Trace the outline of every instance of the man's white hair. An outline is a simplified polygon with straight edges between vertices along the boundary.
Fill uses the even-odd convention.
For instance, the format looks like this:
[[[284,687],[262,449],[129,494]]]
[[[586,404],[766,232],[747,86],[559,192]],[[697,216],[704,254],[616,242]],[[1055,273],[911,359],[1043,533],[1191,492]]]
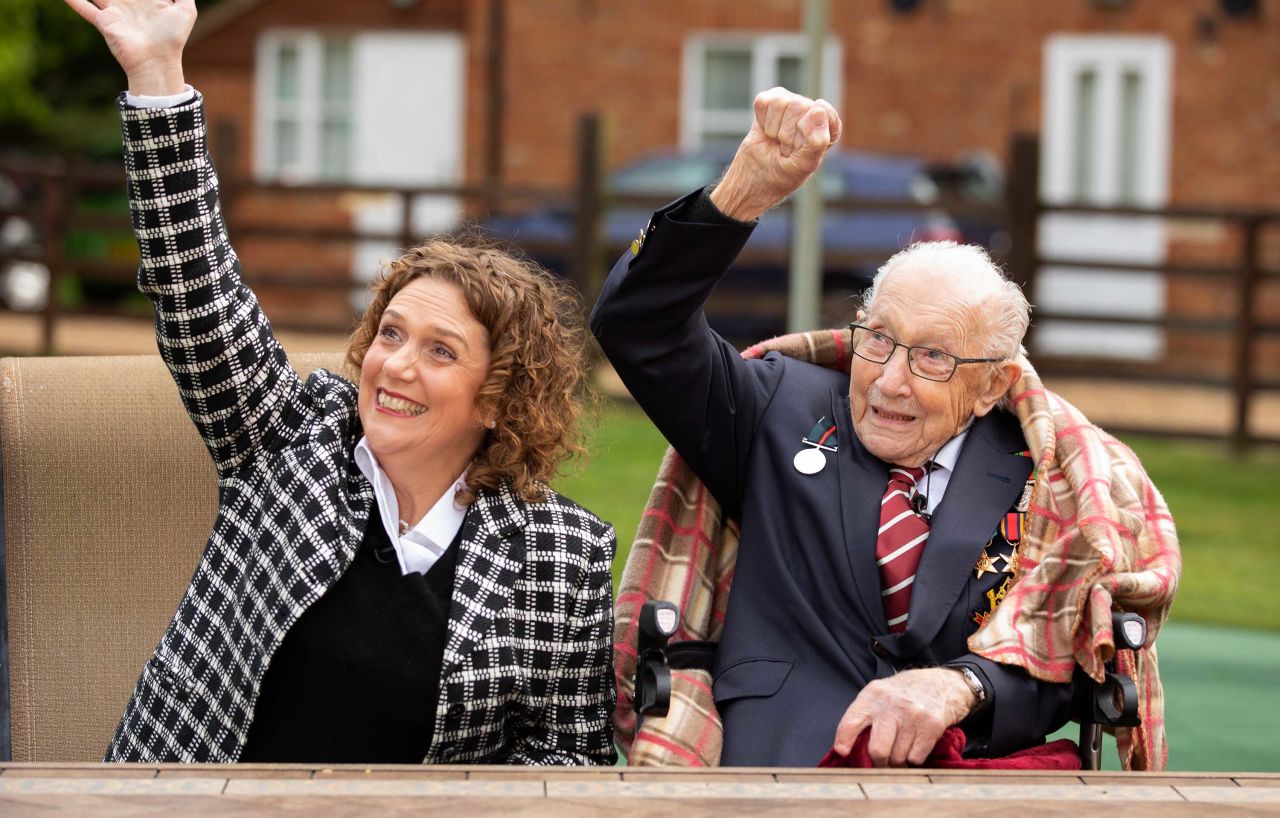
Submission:
[[[1030,322],[1030,305],[1021,288],[1008,278],[983,247],[951,241],[915,242],[891,257],[879,269],[863,300],[862,310],[869,315],[873,313],[877,296],[886,275],[909,263],[952,276],[965,278],[973,293],[972,304],[980,310],[986,325],[985,339],[981,357],[1016,358],[1019,353],[1026,354],[1022,344]]]

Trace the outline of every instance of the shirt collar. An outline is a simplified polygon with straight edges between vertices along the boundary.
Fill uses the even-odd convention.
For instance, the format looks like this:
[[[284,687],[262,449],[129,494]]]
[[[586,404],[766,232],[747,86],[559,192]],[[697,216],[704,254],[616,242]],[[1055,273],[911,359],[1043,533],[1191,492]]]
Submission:
[[[949,440],[937,453],[931,460],[933,470],[950,472],[954,469],[964,442],[970,429],[966,428]]]
[[[456,492],[466,487],[466,469],[441,496],[423,518],[404,536],[399,535],[399,511],[393,485],[379,464],[364,435],[355,447],[354,456],[357,466],[373,486],[385,528],[392,543],[396,544],[405,571],[420,570],[413,567],[418,561],[412,558],[405,560],[402,546],[406,544],[423,547],[437,557],[448,548],[462,526],[467,509],[455,502]]]

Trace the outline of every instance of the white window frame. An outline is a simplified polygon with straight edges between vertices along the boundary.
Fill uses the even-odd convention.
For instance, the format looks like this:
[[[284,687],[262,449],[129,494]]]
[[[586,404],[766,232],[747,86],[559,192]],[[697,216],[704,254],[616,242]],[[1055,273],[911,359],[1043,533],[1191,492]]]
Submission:
[[[345,181],[351,179],[352,157],[348,157],[346,177],[324,180],[320,165],[320,142],[325,110],[322,95],[323,68],[322,63],[325,41],[344,38],[304,29],[272,29],[262,33],[258,40],[255,79],[254,164],[255,176],[259,181],[297,183],[324,181]],[[278,77],[277,55],[281,46],[289,43],[295,44],[299,52],[298,79],[299,100],[295,112],[299,138],[297,162],[288,167],[281,167],[276,152],[274,125],[281,111],[275,93]],[[353,137],[348,146],[353,155],[356,149]]]
[[[781,56],[803,57],[808,47],[807,38],[802,34],[791,32],[717,32],[696,32],[685,38],[682,59],[681,123],[680,146],[689,151],[703,146],[703,134],[711,127],[724,131],[745,133],[751,124],[751,111],[708,111],[702,107],[705,56],[708,49],[740,48],[751,53],[752,69],[751,87],[754,94],[777,85],[776,66]],[[823,97],[841,110],[843,52],[840,42],[835,36],[829,36],[823,46]]]
[[[1127,71],[1137,72],[1146,83],[1141,120],[1145,133],[1139,135],[1138,165],[1134,170],[1133,204],[1160,207],[1168,200],[1172,65],[1173,49],[1164,37],[1093,34],[1088,35],[1053,35],[1045,43],[1044,68],[1046,84],[1044,126],[1046,134],[1074,134],[1079,114],[1074,85],[1081,69],[1097,70],[1100,81],[1097,90],[1097,141],[1090,182],[1090,203],[1106,205],[1120,204],[1120,78]],[[1075,199],[1075,168],[1068,150],[1055,157],[1045,151],[1042,158],[1043,197],[1049,202],[1062,203]]]

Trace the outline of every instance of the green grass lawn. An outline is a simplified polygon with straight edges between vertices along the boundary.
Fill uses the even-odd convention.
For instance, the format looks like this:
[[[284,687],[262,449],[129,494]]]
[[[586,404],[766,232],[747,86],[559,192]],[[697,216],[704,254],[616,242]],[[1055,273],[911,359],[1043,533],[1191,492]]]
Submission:
[[[1280,450],[1264,450],[1234,461],[1224,445],[1155,438],[1129,439],[1170,506],[1178,528],[1184,563],[1183,577],[1172,617],[1174,621],[1280,631],[1280,596],[1273,593],[1270,585],[1280,579],[1280,530],[1272,514],[1280,504]],[[615,525],[620,548],[615,565],[615,583],[625,559],[666,443],[639,409],[626,402],[604,404],[590,459],[578,474],[558,482],[557,488]]]
[[[1126,441],[1135,449],[1168,503],[1177,526],[1184,565],[1182,579],[1172,614],[1173,621],[1280,630],[1280,600],[1271,585],[1280,578],[1280,530],[1274,518],[1280,503],[1280,450],[1265,449],[1239,459],[1230,458],[1226,445],[1136,437]]]

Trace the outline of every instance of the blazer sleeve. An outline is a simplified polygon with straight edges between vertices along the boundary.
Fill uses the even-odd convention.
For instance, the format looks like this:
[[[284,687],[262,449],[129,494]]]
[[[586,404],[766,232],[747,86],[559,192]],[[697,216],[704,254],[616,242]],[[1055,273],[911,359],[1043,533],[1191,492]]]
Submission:
[[[989,697],[989,705],[962,724],[968,738],[964,754],[972,756],[999,757],[1041,742],[1069,721],[1073,689],[1072,683],[1055,683],[1036,680],[1022,668],[995,662],[975,654],[968,654],[946,663],[950,667],[970,667],[983,682]]]
[[[153,303],[159,351],[177,385],[183,402],[213,458],[220,479],[228,477],[269,442],[302,425],[293,410],[301,410],[302,387],[251,290],[241,281],[239,260],[231,247],[218,196],[218,183],[208,151],[202,96],[198,92],[192,101],[168,108],[148,109],[129,106],[121,94],[120,103],[128,191],[134,231],[140,251],[139,288]]]
[[[561,648],[556,654],[557,668],[550,695],[535,716],[536,721],[520,731],[515,739],[506,763],[533,765],[613,765],[617,761],[611,718],[616,699],[612,646],[612,564],[616,546],[616,536],[612,526],[594,519],[597,529],[591,541],[588,561],[567,602],[567,615]]]
[[[776,389],[783,365],[778,358],[744,361],[735,348],[709,328],[702,305],[748,240],[753,226],[728,222],[718,223],[694,221],[687,215],[701,191],[688,195],[653,214],[638,253],[625,253],[612,270],[591,315],[591,327],[603,350],[636,401],[731,517],[739,517],[745,469],[758,422]]]

